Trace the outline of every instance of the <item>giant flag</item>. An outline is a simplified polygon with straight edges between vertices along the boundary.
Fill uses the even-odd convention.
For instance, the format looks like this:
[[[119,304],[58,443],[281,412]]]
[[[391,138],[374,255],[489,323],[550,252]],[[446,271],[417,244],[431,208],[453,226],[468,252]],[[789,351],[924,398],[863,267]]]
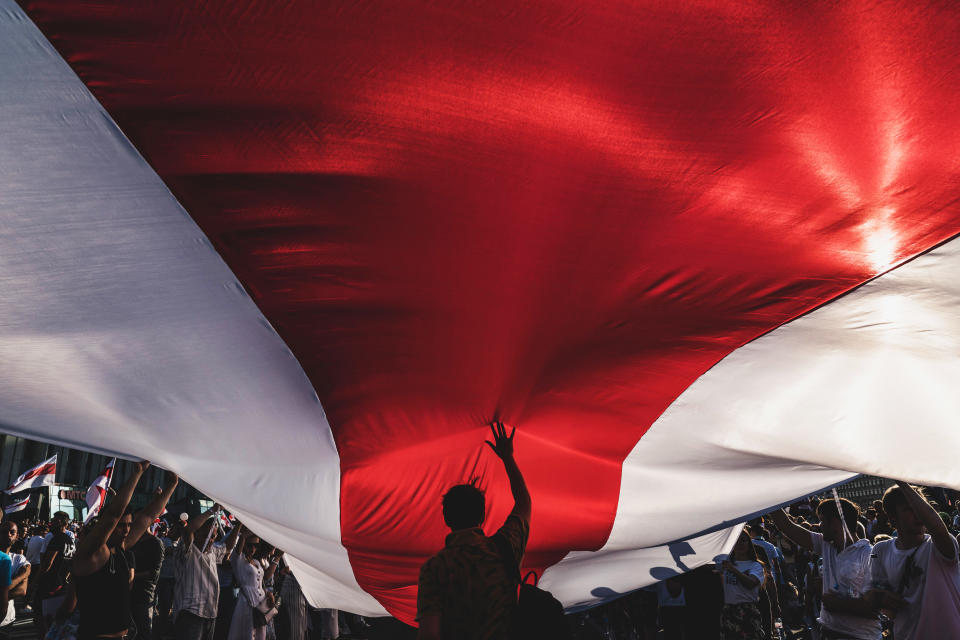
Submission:
[[[499,525],[511,506],[505,474],[482,443],[491,417],[517,426],[516,454],[535,501],[526,564],[569,605],[588,604],[710,560],[746,516],[864,472],[960,488],[957,466],[960,355],[960,206],[959,7],[924,0],[780,3],[762,1],[626,2],[272,2],[257,0],[160,3],[0,1],[0,300],[0,423],[10,432],[152,461],[178,472],[287,553],[312,604],[413,619],[418,566],[444,543],[439,498],[448,486],[477,476],[489,499],[487,531]]]

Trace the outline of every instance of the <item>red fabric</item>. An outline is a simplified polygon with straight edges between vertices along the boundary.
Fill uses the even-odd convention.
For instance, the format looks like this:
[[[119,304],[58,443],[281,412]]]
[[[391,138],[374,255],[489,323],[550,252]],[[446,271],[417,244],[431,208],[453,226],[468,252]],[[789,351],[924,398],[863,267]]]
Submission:
[[[590,2],[295,2],[216,0],[144,3],[38,0],[25,8],[201,226],[304,367],[330,419],[342,461],[342,532],[358,581],[400,619],[412,620],[417,567],[444,541],[439,498],[450,484],[481,476],[490,500],[488,534],[511,506],[504,473],[482,444],[485,421],[496,415],[519,427],[516,452],[535,499],[527,566],[543,568],[573,549],[596,549],[605,543],[617,505],[621,462],[652,422],[696,378],[734,348],[958,232],[958,9],[944,3]]]

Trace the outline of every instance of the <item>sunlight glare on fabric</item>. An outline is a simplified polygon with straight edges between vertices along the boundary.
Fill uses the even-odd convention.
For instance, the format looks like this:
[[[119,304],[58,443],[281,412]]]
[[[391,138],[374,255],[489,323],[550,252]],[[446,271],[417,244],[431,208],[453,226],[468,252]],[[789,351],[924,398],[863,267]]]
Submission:
[[[880,273],[893,265],[897,258],[899,251],[899,236],[889,222],[895,212],[892,208],[883,208],[877,219],[872,220],[864,225],[864,241],[866,257],[871,267],[875,273]]]

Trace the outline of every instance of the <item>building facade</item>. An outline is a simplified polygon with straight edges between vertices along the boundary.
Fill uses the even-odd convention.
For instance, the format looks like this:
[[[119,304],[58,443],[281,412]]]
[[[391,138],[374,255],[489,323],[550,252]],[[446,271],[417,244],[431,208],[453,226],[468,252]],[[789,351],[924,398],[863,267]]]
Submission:
[[[880,500],[886,489],[893,485],[894,481],[889,479],[874,476],[862,475],[836,489],[840,496],[848,499],[857,504],[862,508],[870,507],[875,500]]]
[[[49,516],[51,505],[56,510],[71,505],[74,511],[70,516],[77,518],[81,509],[85,504],[76,492],[84,492],[102,472],[111,457],[0,433],[0,488],[9,487],[21,473],[56,454],[58,458],[56,479],[57,485],[49,491],[32,490],[45,496],[42,501],[35,498],[31,501],[31,515]],[[192,515],[211,503],[207,497],[182,480],[169,503]],[[131,501],[131,507],[138,508],[144,506],[151,498],[155,490],[165,483],[165,470],[151,466],[143,476]],[[131,473],[133,462],[118,459],[114,472],[114,483],[122,483]]]

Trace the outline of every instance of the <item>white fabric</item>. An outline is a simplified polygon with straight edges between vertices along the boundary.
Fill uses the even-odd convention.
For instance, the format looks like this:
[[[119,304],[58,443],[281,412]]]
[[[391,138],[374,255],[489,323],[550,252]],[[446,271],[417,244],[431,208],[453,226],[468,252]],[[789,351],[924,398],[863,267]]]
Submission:
[[[914,553],[912,577],[907,583],[902,596],[908,603],[907,607],[897,612],[894,622],[894,637],[898,640],[920,640],[916,630],[924,616],[933,616],[951,621],[947,626],[955,631],[960,629],[960,613],[957,609],[956,595],[960,590],[960,567],[957,541],[951,537],[954,547],[954,559],[945,559],[936,548],[929,534],[925,534],[925,538],[919,547],[908,549],[897,548],[896,539],[882,541],[875,546],[872,572],[873,582],[878,587],[897,592],[908,558]],[[924,603],[928,599],[938,602],[952,601],[953,606],[932,611],[925,610]]]
[[[624,462],[618,509],[612,532],[603,550],[634,548],[679,538],[722,521],[759,512],[853,477],[853,472],[894,477],[918,483],[960,489],[960,465],[956,465],[954,452],[960,449],[960,430],[956,429],[960,399],[951,382],[960,379],[960,269],[960,240],[955,239],[735,351],[692,384],[658,419]]]
[[[539,584],[548,590],[571,611],[605,601],[615,599],[621,595],[642,586],[646,586],[706,564],[713,564],[730,552],[742,529],[742,524],[688,540],[654,547],[613,551],[601,550],[596,552],[582,551],[570,553],[559,563],[546,569]]]
[[[322,407],[301,367],[200,231],[90,93],[13,0],[0,0],[0,181],[0,298],[8,303],[0,325],[0,420],[5,432],[128,458],[144,457],[174,471],[232,510],[242,521],[275,544],[323,571],[309,571],[298,577],[311,604],[337,606],[370,615],[385,615],[382,606],[359,588],[339,536],[339,460]],[[271,437],[251,437],[268,427]]]
[[[822,533],[810,532],[814,552],[821,556],[823,561],[822,578],[824,593],[836,592],[845,597],[858,598],[865,594],[872,587],[871,558],[874,549],[869,542],[861,539],[838,552],[833,544],[825,543]],[[830,630],[854,638],[866,640],[879,640],[882,632],[878,618],[870,619],[852,615],[829,612],[825,607],[821,606],[819,622]]]
[[[762,565],[758,562],[752,561],[737,561],[733,564],[740,572],[758,579],[759,583],[753,587],[746,587],[738,576],[732,572],[727,570],[723,571],[724,604],[739,604],[759,601],[759,593],[764,580],[764,573]]]

